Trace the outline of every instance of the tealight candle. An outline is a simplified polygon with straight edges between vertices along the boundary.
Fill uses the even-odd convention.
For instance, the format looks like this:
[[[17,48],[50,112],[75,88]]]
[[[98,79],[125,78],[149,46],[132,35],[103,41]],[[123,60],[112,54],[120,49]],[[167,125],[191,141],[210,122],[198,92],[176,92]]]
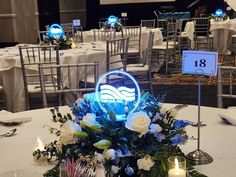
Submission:
[[[173,157],[168,158],[169,166],[168,177],[186,177],[186,161],[184,157],[177,156],[173,156]]]
[[[76,49],[77,47],[74,42],[72,42],[71,47],[72,49]]]
[[[41,137],[37,137],[37,141],[38,145],[35,147],[35,151],[33,152],[37,155],[34,155],[34,160],[37,162],[43,162],[47,160],[47,155],[42,154],[45,152],[44,145],[41,139],[39,138]],[[40,157],[39,155],[40,152]]]

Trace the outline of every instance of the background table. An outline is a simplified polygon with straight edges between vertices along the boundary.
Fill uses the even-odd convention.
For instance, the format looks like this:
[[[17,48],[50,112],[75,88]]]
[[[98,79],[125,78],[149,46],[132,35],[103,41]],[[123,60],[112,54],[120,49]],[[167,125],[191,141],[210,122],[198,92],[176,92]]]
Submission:
[[[229,54],[230,52],[230,50],[229,49],[232,42],[231,38],[233,33],[234,35],[236,32],[236,19],[232,19],[232,20],[220,22],[213,22],[212,20],[210,27],[211,34],[213,35],[213,48],[217,51],[222,54]]]
[[[2,139],[0,139],[1,143],[0,150],[0,177],[6,177],[6,172],[17,170],[27,170],[35,174],[34,177],[37,177],[53,166],[47,165],[40,165],[34,162],[32,155],[32,151],[36,146],[37,141],[36,140],[39,135],[45,144],[57,139],[54,134],[49,134],[48,128],[42,128],[46,124],[59,129],[59,124],[51,122],[52,116],[48,108],[46,109],[42,109],[15,113],[9,116],[0,114],[0,119],[5,118],[13,118],[17,116],[26,117],[32,117],[32,121],[16,127],[18,132],[15,136]],[[236,151],[235,152],[236,140],[235,136],[236,132],[236,127],[229,125],[223,124],[221,120],[218,116],[219,113],[224,113],[228,110],[208,107],[202,107],[201,109],[202,121],[208,125],[201,128],[201,149],[211,155],[214,159],[211,164],[196,166],[196,169],[210,177],[235,177]],[[188,106],[178,112],[177,117],[179,119],[183,119],[197,121],[197,106]],[[196,150],[197,142],[193,140],[189,140],[185,145],[181,146],[182,151],[186,153]],[[187,133],[190,137],[192,136],[197,137],[197,127],[187,127]],[[66,113],[70,110],[65,105],[64,107],[60,107],[61,113]],[[11,128],[0,126],[0,133],[4,133]],[[164,104],[164,107],[171,108],[176,105],[171,104]]]
[[[25,100],[23,80],[18,46],[6,48],[0,50],[0,71],[2,79],[2,84],[4,87],[6,93],[7,103],[7,110],[14,112],[22,111],[25,110]],[[106,50],[105,52],[106,47],[104,42],[89,42],[80,44],[77,49],[63,50],[59,50],[60,58],[60,64],[88,63],[95,62],[93,61],[98,61],[99,65],[99,74],[103,74],[106,69]],[[33,68],[36,70],[38,68]]]

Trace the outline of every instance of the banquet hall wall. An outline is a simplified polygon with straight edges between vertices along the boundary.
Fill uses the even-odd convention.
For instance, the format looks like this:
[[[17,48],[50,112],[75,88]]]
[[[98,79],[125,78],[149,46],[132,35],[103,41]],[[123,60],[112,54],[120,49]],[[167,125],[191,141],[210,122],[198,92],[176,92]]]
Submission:
[[[10,43],[14,42],[23,43],[38,43],[37,34],[38,29],[45,30],[45,25],[55,23],[68,23],[72,21],[72,19],[80,19],[85,30],[87,29],[98,28],[98,22],[99,18],[106,18],[110,15],[115,15],[120,17],[122,12],[126,12],[128,15],[128,21],[127,25],[139,25],[141,19],[151,19],[155,18],[153,11],[160,8],[162,6],[174,6],[177,11],[190,11],[192,16],[197,6],[204,5],[208,6],[208,12],[212,12],[216,9],[224,6],[223,0],[216,0],[212,1],[206,0],[201,0],[197,5],[189,9],[186,7],[195,0],[176,0],[175,2],[159,3],[148,3],[130,4],[108,5],[100,5],[100,0],[36,0],[1,0],[0,13],[0,24],[1,28],[0,39],[0,48],[2,43]]]
[[[162,6],[172,6],[176,9],[175,10],[180,12],[186,11],[190,11],[192,17],[194,14],[194,12],[197,7],[202,6],[202,5],[207,6],[208,13],[213,13],[216,9],[220,8],[224,8],[224,0],[202,0],[194,6],[191,8],[187,8],[191,3],[195,1],[196,0],[176,0],[175,2],[157,3],[146,3],[130,4],[104,5],[100,5],[100,0],[86,0],[87,14],[87,27],[88,29],[92,28],[96,28],[98,27],[98,23],[99,18],[105,18],[109,16],[110,15],[114,15],[120,17],[122,12],[127,12],[128,18],[127,24],[130,25],[139,25],[141,19],[152,19],[156,18],[153,12],[154,10],[158,9]]]

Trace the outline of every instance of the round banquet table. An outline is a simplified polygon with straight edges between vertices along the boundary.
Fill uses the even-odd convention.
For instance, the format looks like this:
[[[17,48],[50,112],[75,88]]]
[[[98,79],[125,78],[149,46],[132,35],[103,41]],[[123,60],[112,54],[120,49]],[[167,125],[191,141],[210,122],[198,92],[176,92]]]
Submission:
[[[18,44],[17,46],[0,49],[0,74],[2,81],[0,81],[4,88],[6,95],[7,111],[17,112],[25,110],[25,98],[24,91],[23,78],[21,69],[21,65],[19,53]],[[59,50],[60,58],[60,64],[65,64],[86,63],[90,63],[96,61],[99,63],[99,74],[105,73],[106,68],[106,46],[105,42],[86,42],[78,45],[78,48],[74,49],[64,50]],[[39,69],[37,68],[30,68],[36,71]],[[24,45],[23,43],[19,45]],[[33,44],[29,46],[34,46]]]
[[[41,109],[15,113],[0,112],[0,120],[7,119],[12,119],[21,117],[32,117],[32,121],[28,122],[16,127],[17,129],[17,134],[11,137],[0,139],[1,143],[0,150],[0,177],[11,177],[15,174],[20,176],[23,172],[25,177],[30,177],[25,174],[34,174],[33,177],[39,177],[47,170],[54,166],[46,164],[41,164],[34,162],[32,155],[33,150],[36,146],[37,142],[36,140],[39,135],[44,143],[48,143],[57,139],[55,134],[50,134],[48,128],[42,128],[45,124],[59,129],[59,124],[52,121],[52,116],[48,108],[45,109]],[[218,114],[225,114],[228,110],[209,107],[201,107],[201,111],[202,121],[208,125],[201,128],[201,141],[200,146],[202,150],[210,154],[214,159],[211,164],[195,166],[197,170],[211,177],[235,177],[236,151],[235,152],[236,143],[236,139],[234,135],[236,135],[236,127],[229,125],[223,124],[221,120],[218,116]],[[195,121],[197,120],[197,106],[189,106],[179,111],[176,118],[179,119]],[[189,140],[186,144],[181,146],[182,151],[186,153],[195,150],[197,146],[195,140]],[[197,128],[189,126],[187,128],[187,133],[190,137],[192,136],[197,137]],[[65,106],[59,108],[62,114],[70,111],[69,107]],[[10,129],[9,127],[0,126],[0,135]],[[174,104],[164,104],[163,107],[167,108],[171,108],[175,106]]]
[[[213,35],[213,48],[221,54],[229,54],[230,52],[230,50],[229,49],[232,42],[231,38],[234,33],[235,35],[236,31],[236,19],[232,19],[232,20],[220,22],[213,22],[212,20],[210,27],[211,34]]]

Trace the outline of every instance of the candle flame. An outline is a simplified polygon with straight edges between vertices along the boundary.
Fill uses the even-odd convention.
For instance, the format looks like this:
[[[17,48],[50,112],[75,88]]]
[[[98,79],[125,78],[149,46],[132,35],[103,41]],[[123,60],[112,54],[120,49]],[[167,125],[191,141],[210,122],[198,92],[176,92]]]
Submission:
[[[37,137],[38,146],[37,149],[42,150],[44,150],[44,145],[41,139],[39,138],[41,137]]]
[[[175,156],[175,170],[178,174],[179,170],[179,163],[177,158]]]

